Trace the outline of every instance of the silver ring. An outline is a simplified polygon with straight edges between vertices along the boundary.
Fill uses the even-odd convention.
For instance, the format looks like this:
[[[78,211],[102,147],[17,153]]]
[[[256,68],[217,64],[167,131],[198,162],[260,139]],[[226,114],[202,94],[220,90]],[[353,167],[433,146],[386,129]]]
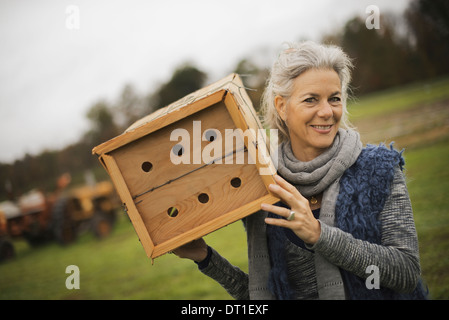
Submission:
[[[293,220],[295,216],[295,212],[291,210],[289,216],[287,218],[288,222],[289,221]]]

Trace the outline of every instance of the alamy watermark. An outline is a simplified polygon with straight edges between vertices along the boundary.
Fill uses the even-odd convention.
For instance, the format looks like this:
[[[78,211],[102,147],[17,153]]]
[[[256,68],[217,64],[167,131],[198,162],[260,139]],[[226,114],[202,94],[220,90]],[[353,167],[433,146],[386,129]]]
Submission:
[[[278,130],[274,129],[267,130],[263,129],[256,130],[252,129],[243,130],[238,128],[234,129],[225,129],[223,133],[219,130],[212,128],[202,131],[201,125],[201,121],[193,121],[193,126],[192,133],[183,128],[179,128],[172,131],[170,135],[170,141],[177,141],[170,151],[170,160],[174,165],[185,164],[258,164],[260,175],[272,175],[272,165],[277,169],[277,150]],[[208,143],[202,147],[204,141]],[[244,144],[246,138],[248,144]],[[269,138],[272,143],[267,142]]]
[[[365,13],[370,15],[366,18],[365,23],[365,25],[367,29],[371,30],[372,29],[380,29],[380,12],[379,8],[375,5],[370,5],[365,9]]]
[[[66,279],[65,284],[66,288],[70,290],[75,289],[80,289],[80,271],[78,266],[74,265],[69,265],[68,267],[67,265],[65,272],[66,274],[70,274]]]
[[[80,28],[80,11],[79,6],[75,5],[68,5],[65,10],[66,16],[65,23],[65,27],[69,30],[79,30]]]
[[[370,265],[366,268],[365,273],[370,275],[365,279],[365,285],[367,289],[371,290],[372,289],[380,289],[379,274],[379,268],[375,265]]]

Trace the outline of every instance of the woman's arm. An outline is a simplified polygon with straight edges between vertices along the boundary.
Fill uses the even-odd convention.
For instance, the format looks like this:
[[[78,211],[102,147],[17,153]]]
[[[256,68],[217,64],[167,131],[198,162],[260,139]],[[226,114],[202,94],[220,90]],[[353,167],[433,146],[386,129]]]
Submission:
[[[212,248],[208,246],[202,238],[191,242],[174,250],[173,253],[182,258],[190,259],[197,263],[201,272],[218,282],[233,298],[240,300],[249,299],[248,282],[248,275],[237,267],[232,265]]]
[[[213,248],[209,247],[210,253],[209,260],[206,266],[202,266],[200,261],[199,267],[201,272],[218,282],[234,299],[241,300],[249,300],[248,279],[248,275],[240,269],[232,264],[216,252]]]
[[[381,245],[373,244],[366,241],[355,239],[352,235],[334,227],[330,227],[322,223],[320,238],[311,248],[323,255],[332,263],[365,279],[370,273],[366,273],[366,268],[371,265],[377,266],[379,270],[379,280],[381,285],[400,292],[409,292],[414,290],[419,280],[420,268],[418,244],[412,209],[404,177],[400,169],[396,168],[394,179],[391,188],[391,192],[380,215],[382,226],[382,234]]]

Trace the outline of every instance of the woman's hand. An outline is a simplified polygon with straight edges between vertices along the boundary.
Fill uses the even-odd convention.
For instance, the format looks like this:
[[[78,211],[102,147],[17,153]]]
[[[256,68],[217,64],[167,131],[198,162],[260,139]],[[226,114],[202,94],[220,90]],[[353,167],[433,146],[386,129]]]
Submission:
[[[208,250],[207,249],[207,245],[203,238],[200,238],[184,245],[174,250],[173,251],[174,254],[181,258],[186,258],[197,262],[201,262],[203,260],[207,257]]]
[[[272,225],[289,228],[300,238],[306,243],[313,245],[318,241],[321,233],[321,227],[319,221],[314,217],[307,199],[301,195],[297,189],[279,176],[275,174],[275,179],[278,184],[270,184],[269,188],[272,193],[276,195],[292,209],[289,209],[265,203],[261,205],[262,209],[286,218],[290,216],[291,211],[294,211],[294,216],[292,220],[288,220],[271,218],[266,218],[265,222]]]

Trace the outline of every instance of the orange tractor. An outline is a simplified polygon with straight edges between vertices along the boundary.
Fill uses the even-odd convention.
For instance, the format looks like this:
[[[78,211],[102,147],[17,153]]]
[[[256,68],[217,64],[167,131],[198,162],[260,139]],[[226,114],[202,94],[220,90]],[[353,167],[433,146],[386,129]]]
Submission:
[[[57,198],[53,206],[52,213],[52,228],[54,236],[60,243],[65,244],[69,243],[75,240],[79,232],[86,229],[90,230],[99,238],[103,238],[109,234],[116,219],[116,210],[121,204],[112,184],[107,181],[70,189],[60,194]]]
[[[92,231],[99,239],[107,236],[111,231],[116,219],[116,210],[121,204],[111,182],[107,181],[87,184],[83,186],[68,188],[70,181],[70,175],[64,175],[58,181],[58,189],[55,193],[47,195],[38,190],[32,190],[18,198],[17,202],[7,201],[0,203],[0,261],[14,256],[14,248],[11,241],[12,238],[21,237],[25,238],[29,244],[33,246],[49,240],[54,239],[63,244],[74,242],[80,232],[85,230]]]
[[[14,247],[8,232],[8,225],[7,227],[8,218],[20,215],[20,210],[16,204],[10,201],[6,201],[1,203],[0,204],[0,262],[7,260],[15,256],[15,252]]]

